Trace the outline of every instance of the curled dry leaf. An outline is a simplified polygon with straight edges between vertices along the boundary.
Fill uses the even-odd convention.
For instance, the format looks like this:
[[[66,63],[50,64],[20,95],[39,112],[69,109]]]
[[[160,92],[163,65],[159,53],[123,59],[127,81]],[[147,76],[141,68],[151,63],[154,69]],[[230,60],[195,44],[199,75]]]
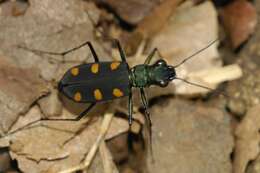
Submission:
[[[260,110],[260,106],[259,104],[252,107],[251,107],[246,115],[242,121],[237,127],[235,132],[236,138],[237,136],[234,158],[234,165],[233,165],[235,173],[244,173],[249,162],[255,159],[259,153],[259,147],[260,137],[259,133],[260,127],[260,118],[259,114]]]
[[[235,49],[235,48],[239,47],[242,43],[246,41],[250,35],[254,32],[257,22],[257,15],[256,10],[252,3],[246,0],[236,0],[231,3],[225,7],[220,11],[220,15],[223,22],[223,24],[231,40],[232,47]]]

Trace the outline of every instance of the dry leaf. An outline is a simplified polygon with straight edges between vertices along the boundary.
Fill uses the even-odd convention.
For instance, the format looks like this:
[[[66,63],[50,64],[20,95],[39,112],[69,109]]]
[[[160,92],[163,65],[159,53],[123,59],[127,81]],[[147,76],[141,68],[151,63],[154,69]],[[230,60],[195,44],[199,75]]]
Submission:
[[[47,84],[40,78],[38,70],[33,68],[27,69],[23,69],[0,60],[0,99],[1,121],[1,133],[8,131],[11,126],[17,119],[19,114],[26,112],[33,103],[36,100],[48,92]],[[5,58],[0,58],[2,60]]]
[[[39,100],[38,102],[40,106],[42,111],[46,118],[48,117],[49,118],[52,116],[57,116],[61,114],[62,112],[62,105],[60,101],[59,100],[58,95],[58,91],[56,89],[52,89],[49,95]]]
[[[65,170],[72,167],[77,165],[84,159],[90,148],[93,144],[97,137],[99,133],[100,125],[99,120],[92,123],[86,123],[87,119],[78,122],[45,122],[43,126],[38,125],[32,128],[28,128],[11,135],[6,138],[11,142],[9,142],[12,159],[16,159],[18,163],[20,169],[25,172],[45,172],[49,170],[56,172],[61,170]],[[121,133],[128,131],[129,126],[127,121],[116,118],[114,118],[112,122],[111,126],[107,134],[106,139],[109,139]],[[1,145],[3,145],[3,142],[1,138]],[[37,110],[32,112],[37,113]]]
[[[180,63],[184,59],[190,56],[196,52],[207,46],[212,42],[218,38],[218,27],[217,12],[211,1],[207,1],[197,6],[192,6],[193,4],[189,2],[182,4],[177,10],[174,16],[170,20],[168,25],[156,36],[152,42],[152,48],[158,48],[163,58],[167,60],[168,63],[174,66]],[[221,61],[217,49],[218,43],[215,43],[205,50],[201,52],[194,57],[177,68],[176,69],[177,77],[187,79],[190,74],[204,70],[209,70],[213,68],[221,67]],[[175,85],[177,94],[184,94],[188,95],[208,92],[207,90],[194,86],[188,84],[177,80],[173,81],[174,86],[170,85],[167,89],[168,93],[172,93],[174,89]],[[195,78],[190,81],[192,82],[200,84],[201,81],[197,81]]]
[[[229,116],[223,113],[223,111],[217,108],[206,105],[196,104],[193,102],[187,102],[187,100],[175,99],[169,99],[162,104],[153,106],[151,111],[153,126],[153,149],[155,158],[154,163],[148,162],[148,167],[151,172],[169,173],[171,172],[192,173],[230,173],[232,169],[230,158],[233,148],[233,137],[231,133]]]
[[[237,127],[235,133],[237,139],[236,140],[235,150],[234,157],[234,163],[233,165],[234,169],[234,173],[244,173],[249,162],[255,159],[259,153],[259,147],[260,137],[259,133],[260,127],[260,118],[259,114],[260,110],[260,106],[259,104],[252,107],[251,107],[246,115],[242,121]]]

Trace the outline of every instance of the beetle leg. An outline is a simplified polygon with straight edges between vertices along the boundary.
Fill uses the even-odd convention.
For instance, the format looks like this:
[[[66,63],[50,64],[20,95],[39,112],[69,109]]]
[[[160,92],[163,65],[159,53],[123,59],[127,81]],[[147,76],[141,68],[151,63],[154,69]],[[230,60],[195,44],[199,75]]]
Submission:
[[[29,123],[30,124],[28,124],[13,131],[12,131],[4,136],[7,136],[13,134],[14,134],[19,131],[24,130],[28,128],[35,127],[32,125],[39,123],[37,122],[50,121],[78,121],[86,115],[87,115],[88,112],[94,107],[96,103],[91,103],[78,117],[69,119],[52,119],[42,118]],[[2,137],[4,137],[3,135]]]
[[[149,64],[151,60],[156,52],[157,51],[159,50],[156,48],[154,48],[150,54],[149,54],[144,63],[145,64]]]
[[[119,50],[120,56],[121,56],[121,60],[124,62],[126,62],[126,57],[124,52],[120,44],[119,40],[115,39],[116,44]]]
[[[90,42],[86,42],[90,49],[93,56],[95,62],[99,62],[98,56],[97,55],[91,43]]]
[[[63,52],[53,52],[38,50],[34,49],[30,49],[22,46],[17,46],[20,48],[21,48],[35,52],[48,54],[53,55],[57,55],[64,56],[69,53],[78,49],[85,46],[85,45],[89,45],[87,46],[89,47],[94,58],[95,62],[99,62],[98,56],[97,55],[92,45],[88,40],[87,42],[85,42],[82,44],[78,46]]]
[[[131,126],[133,117],[132,118],[133,108],[133,104],[132,95],[132,91],[130,90],[128,102],[129,117],[127,118],[129,118],[128,121],[130,126]]]
[[[63,56],[82,47],[85,47],[83,46],[88,45],[89,48],[93,56],[95,62],[99,62],[98,56],[97,55],[91,43],[92,42],[86,41],[88,42],[85,42],[82,44],[78,46],[68,50],[61,53],[58,53],[58,55],[62,55]]]
[[[156,48],[154,48],[150,54],[149,54],[144,63],[145,64],[149,64],[154,56],[156,52],[158,53],[161,58],[162,56],[158,49]]]
[[[140,88],[141,98],[145,111],[145,117],[149,126],[149,130],[151,133],[151,129],[152,123],[150,118],[150,114],[148,110],[148,104],[144,89],[145,88]]]
[[[92,103],[88,106],[90,107],[88,107],[73,121],[79,121],[82,117],[86,116],[89,111],[96,105],[96,103]]]
[[[75,118],[61,119],[41,119],[41,121],[78,121],[83,118],[83,117],[87,115],[87,114],[96,104],[97,103],[92,103],[81,113],[80,114],[80,115]]]
[[[148,104],[144,89],[145,88],[140,88],[141,98],[146,114],[147,113],[149,121],[149,124],[151,124],[150,114],[149,113],[148,108]]]
[[[154,160],[153,156],[152,141],[152,123],[150,118],[150,114],[148,110],[148,104],[144,89],[145,88],[140,88],[141,99],[145,110],[145,119],[147,126],[146,126],[148,129],[147,128],[148,132],[148,143],[147,145],[149,146],[151,157],[152,155],[152,160]]]

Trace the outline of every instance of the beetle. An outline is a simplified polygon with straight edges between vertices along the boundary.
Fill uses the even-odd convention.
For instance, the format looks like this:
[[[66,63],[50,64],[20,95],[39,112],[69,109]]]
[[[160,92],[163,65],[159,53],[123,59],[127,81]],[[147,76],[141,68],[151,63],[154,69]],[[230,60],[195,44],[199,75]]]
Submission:
[[[151,65],[150,62],[157,50],[156,48],[149,54],[144,63],[130,68],[126,60],[125,54],[118,40],[115,40],[117,46],[121,57],[121,61],[100,62],[96,53],[91,43],[87,42],[80,46],[88,45],[94,58],[94,63],[83,64],[73,67],[66,72],[58,84],[58,90],[67,97],[75,102],[84,103],[91,103],[75,120],[79,120],[87,114],[97,103],[128,96],[128,111],[129,117],[128,121],[130,126],[132,123],[133,102],[132,99],[132,88],[140,88],[141,99],[147,116],[148,114],[148,104],[145,93],[144,88],[150,87],[152,85],[156,85],[162,87],[166,87],[170,81],[172,81],[176,76],[175,68],[173,66],[169,65],[162,59],[160,59]],[[150,124],[151,122],[150,117],[147,117]],[[71,50],[62,53],[65,54],[71,51]]]
[[[118,40],[114,39],[119,51],[121,60],[122,61],[116,61],[100,62],[98,57],[91,43],[88,41],[76,47],[61,53],[43,51],[39,50],[29,49],[25,47],[19,46],[20,48],[40,53],[44,53],[54,55],[59,55],[63,56],[84,46],[88,46],[92,54],[94,61],[93,63],[82,64],[71,68],[67,71],[58,83],[58,91],[74,102],[83,103],[89,103],[90,105],[81,113],[76,118],[64,119],[53,119],[43,118],[32,122],[23,127],[17,129],[8,134],[9,135],[26,128],[40,121],[78,121],[88,114],[89,111],[98,103],[120,98],[128,96],[128,120],[130,127],[133,120],[133,112],[132,89],[137,87],[140,91],[141,99],[145,112],[145,122],[147,123],[148,131],[148,139],[149,143],[152,143],[152,125],[148,108],[148,102],[145,93],[145,89],[153,85],[161,87],[166,87],[172,80],[177,79],[181,80],[189,84],[204,88],[208,90],[214,90],[208,87],[187,81],[187,80],[177,77],[175,69],[199,53],[203,51],[219,40],[218,39],[214,40],[205,47],[199,50],[186,58],[178,64],[174,66],[168,65],[166,61],[162,59],[157,60],[154,64],[149,64],[157,51],[160,54],[157,48],[154,48],[150,54],[146,58],[144,63],[130,68],[126,60],[126,56]],[[152,148],[152,144],[150,146],[150,152],[153,159]]]
[[[120,44],[119,40],[113,39],[117,46],[120,54],[121,61],[116,61],[100,62],[98,57],[90,41],[87,41],[76,47],[60,53],[31,49],[21,46],[17,46],[23,49],[35,52],[47,54],[64,56],[69,53],[87,45],[89,48],[93,57],[94,61],[93,63],[82,64],[71,68],[66,72],[58,84],[58,91],[75,102],[82,103],[90,103],[90,105],[81,113],[75,118],[63,119],[53,119],[43,118],[27,125],[31,125],[41,120],[52,121],[78,121],[82,118],[98,103],[120,98],[128,96],[128,121],[131,126],[133,119],[132,112],[133,114],[132,88],[139,88],[142,102],[145,112],[145,118],[150,127],[150,133],[151,131],[151,122],[150,115],[148,111],[148,103],[144,89],[153,85],[161,87],[166,87],[172,80],[177,79],[187,83],[193,85],[209,90],[213,90],[214,89],[188,81],[182,78],[177,77],[175,69],[184,63],[209,47],[220,39],[217,38],[206,46],[187,57],[178,64],[174,66],[167,64],[165,60],[161,59],[157,60],[154,64],[149,64],[157,51],[160,54],[157,48],[154,48],[145,60],[144,64],[140,64],[130,68],[126,60],[126,56]],[[15,130],[17,131],[26,128],[27,126]]]
[[[175,66],[169,65],[162,59],[157,60],[154,64],[150,64],[150,63],[156,52],[160,52],[155,47],[147,57],[144,64],[140,64],[130,68],[126,60],[126,56],[118,40],[114,39],[119,51],[121,60],[122,61],[116,61],[100,62],[98,57],[91,43],[88,41],[79,46],[62,53],[43,52],[57,55],[61,55],[63,56],[70,52],[80,48],[86,45],[89,47],[94,59],[93,63],[82,64],[71,68],[64,74],[58,85],[58,90],[67,97],[75,102],[84,103],[91,103],[88,107],[74,119],[62,119],[67,120],[78,121],[88,113],[97,103],[128,96],[128,121],[131,126],[133,118],[132,115],[133,111],[132,90],[134,88],[139,88],[142,102],[145,111],[146,121],[147,119],[150,127],[151,125],[150,116],[148,110],[148,104],[145,92],[145,88],[155,85],[161,87],[166,87],[173,79],[179,79],[187,83],[207,89],[212,90],[212,89],[198,84],[192,83],[176,76],[175,68],[179,66],[195,55],[201,52],[209,47],[219,39],[216,39],[205,47],[186,58],[182,62]]]
[[[91,103],[88,107],[74,119],[62,119],[64,121],[78,121],[83,117],[98,103],[120,98],[128,96],[128,118],[129,126],[131,126],[133,119],[133,112],[132,89],[135,88],[139,88],[142,102],[145,112],[145,119],[148,130],[148,139],[150,148],[150,152],[153,159],[152,144],[152,124],[148,108],[148,103],[145,92],[145,88],[155,85],[161,87],[166,87],[173,79],[178,79],[190,84],[207,89],[211,90],[213,89],[197,84],[193,83],[181,78],[177,78],[175,68],[176,68],[188,60],[209,47],[219,39],[216,39],[205,47],[186,58],[180,63],[174,66],[167,64],[165,60],[161,59],[157,60],[154,64],[150,64],[150,63],[156,52],[160,53],[156,47],[147,57],[144,64],[140,64],[130,68],[126,60],[126,56],[118,40],[114,39],[119,51],[121,60],[121,61],[100,62],[98,57],[91,43],[88,41],[79,46],[62,53],[43,52],[57,55],[61,55],[63,56],[70,52],[80,48],[86,45],[89,47],[94,59],[93,63],[82,64],[71,68],[64,74],[58,85],[58,91],[75,102],[84,103]],[[56,120],[61,121],[61,119],[49,119],[50,120]]]

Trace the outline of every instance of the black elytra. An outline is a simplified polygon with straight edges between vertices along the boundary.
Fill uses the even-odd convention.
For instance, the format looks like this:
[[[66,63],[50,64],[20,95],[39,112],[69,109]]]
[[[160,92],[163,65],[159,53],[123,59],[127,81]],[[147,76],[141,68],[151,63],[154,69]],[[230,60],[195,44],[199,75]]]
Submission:
[[[114,99],[129,95],[129,88],[130,82],[128,77],[129,73],[127,63],[123,62],[101,62],[95,63],[84,64],[74,67],[67,71],[59,83],[59,91],[69,98],[77,102],[86,103],[93,103],[105,101]]]

